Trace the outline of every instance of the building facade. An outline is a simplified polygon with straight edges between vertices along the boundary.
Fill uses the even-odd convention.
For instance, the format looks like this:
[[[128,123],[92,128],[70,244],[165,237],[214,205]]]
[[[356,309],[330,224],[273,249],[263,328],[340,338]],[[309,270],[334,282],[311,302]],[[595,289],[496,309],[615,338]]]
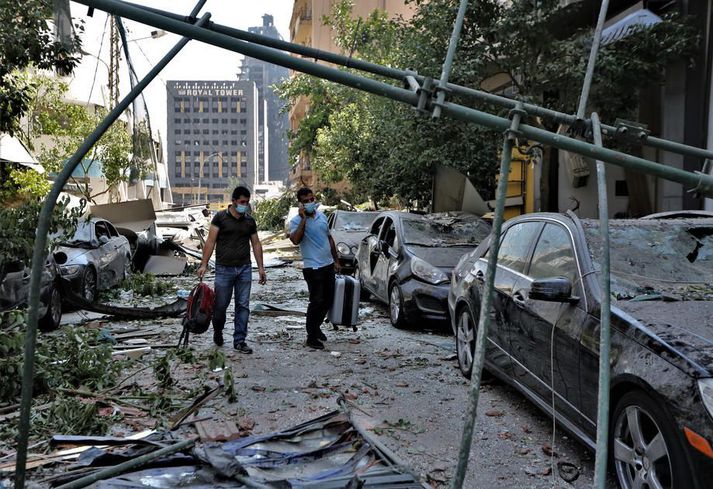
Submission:
[[[168,169],[175,205],[184,205],[228,201],[234,185],[239,183],[252,188],[259,182],[260,169],[258,162],[258,91],[253,81],[167,81],[167,141]]]
[[[332,29],[323,23],[322,19],[330,13],[335,0],[295,0],[290,25],[290,34],[291,42],[308,46],[321,50],[336,53],[340,52],[334,40]],[[416,9],[415,1],[408,3],[404,0],[361,0],[354,3],[352,13],[354,17],[366,18],[375,10],[379,9],[387,12],[391,18],[399,16],[409,20],[414,14]],[[318,179],[312,170],[309,154],[302,154],[294,161],[290,161],[289,180],[291,185],[298,186],[320,187]],[[292,130],[296,130],[309,109],[310,100],[303,96],[298,99],[289,112],[289,125]]]
[[[258,170],[257,179],[262,185],[271,182],[283,182],[287,180],[289,168],[288,159],[288,138],[289,122],[288,115],[283,110],[285,103],[276,94],[273,87],[288,78],[288,69],[283,67],[245,56],[238,76],[239,80],[254,82],[257,88],[259,100],[258,105],[258,140],[259,144],[258,155]],[[274,23],[273,16],[264,14],[262,26],[248,28],[249,32],[277,39],[282,39]]]

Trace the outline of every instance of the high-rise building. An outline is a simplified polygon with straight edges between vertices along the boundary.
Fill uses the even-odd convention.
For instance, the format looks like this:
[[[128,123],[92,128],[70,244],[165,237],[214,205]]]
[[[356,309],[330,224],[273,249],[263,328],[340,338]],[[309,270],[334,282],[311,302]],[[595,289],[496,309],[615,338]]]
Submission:
[[[288,114],[282,111],[284,103],[274,91],[273,86],[288,78],[288,72],[286,68],[249,57],[244,57],[238,76],[239,80],[254,82],[257,88],[259,98],[258,107],[258,139],[259,143],[258,156],[258,170],[257,179],[260,183],[272,181],[287,181],[289,169],[288,158],[288,139],[289,119]],[[277,39],[282,39],[273,22],[273,16],[267,14],[262,16],[263,22],[262,26],[248,28],[249,32]]]
[[[181,205],[228,201],[232,191],[231,184],[238,182],[251,188],[259,183],[258,146],[258,91],[253,81],[168,81],[167,86],[167,148],[169,176],[172,186],[175,205]]]

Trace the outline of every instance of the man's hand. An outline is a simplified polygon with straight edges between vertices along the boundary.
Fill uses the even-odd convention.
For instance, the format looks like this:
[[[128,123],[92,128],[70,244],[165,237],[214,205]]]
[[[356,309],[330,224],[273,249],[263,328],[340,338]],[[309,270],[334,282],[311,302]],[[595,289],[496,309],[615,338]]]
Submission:
[[[334,268],[336,273],[339,274],[341,273],[342,267],[338,260],[335,260],[334,263]]]
[[[304,219],[305,217],[306,219],[306,212],[303,204],[301,202],[298,207],[299,216]]]
[[[264,268],[259,268],[259,284],[261,285],[265,285],[267,281],[267,277]]]
[[[202,280],[204,276],[207,271],[207,265],[202,265],[198,268],[197,273],[198,277]]]

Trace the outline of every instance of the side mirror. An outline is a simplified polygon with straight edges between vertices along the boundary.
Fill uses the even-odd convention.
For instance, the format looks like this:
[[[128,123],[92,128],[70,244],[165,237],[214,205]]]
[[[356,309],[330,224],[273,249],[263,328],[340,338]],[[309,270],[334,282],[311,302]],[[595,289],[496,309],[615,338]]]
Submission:
[[[572,284],[570,280],[564,277],[551,277],[533,281],[528,295],[530,299],[552,302],[576,302],[579,298],[572,295]]]
[[[103,235],[99,237],[99,241],[101,245],[105,245],[105,244],[109,243],[110,239],[107,236]]]

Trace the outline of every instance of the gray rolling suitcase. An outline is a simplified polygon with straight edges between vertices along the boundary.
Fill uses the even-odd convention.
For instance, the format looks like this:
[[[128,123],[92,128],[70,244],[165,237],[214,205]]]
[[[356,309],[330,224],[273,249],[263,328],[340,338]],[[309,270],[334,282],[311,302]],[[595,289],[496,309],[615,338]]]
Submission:
[[[337,275],[335,280],[334,299],[328,315],[328,319],[335,327],[338,325],[352,326],[354,331],[357,331],[358,314],[360,298],[360,285],[358,280],[353,277],[341,275]]]

